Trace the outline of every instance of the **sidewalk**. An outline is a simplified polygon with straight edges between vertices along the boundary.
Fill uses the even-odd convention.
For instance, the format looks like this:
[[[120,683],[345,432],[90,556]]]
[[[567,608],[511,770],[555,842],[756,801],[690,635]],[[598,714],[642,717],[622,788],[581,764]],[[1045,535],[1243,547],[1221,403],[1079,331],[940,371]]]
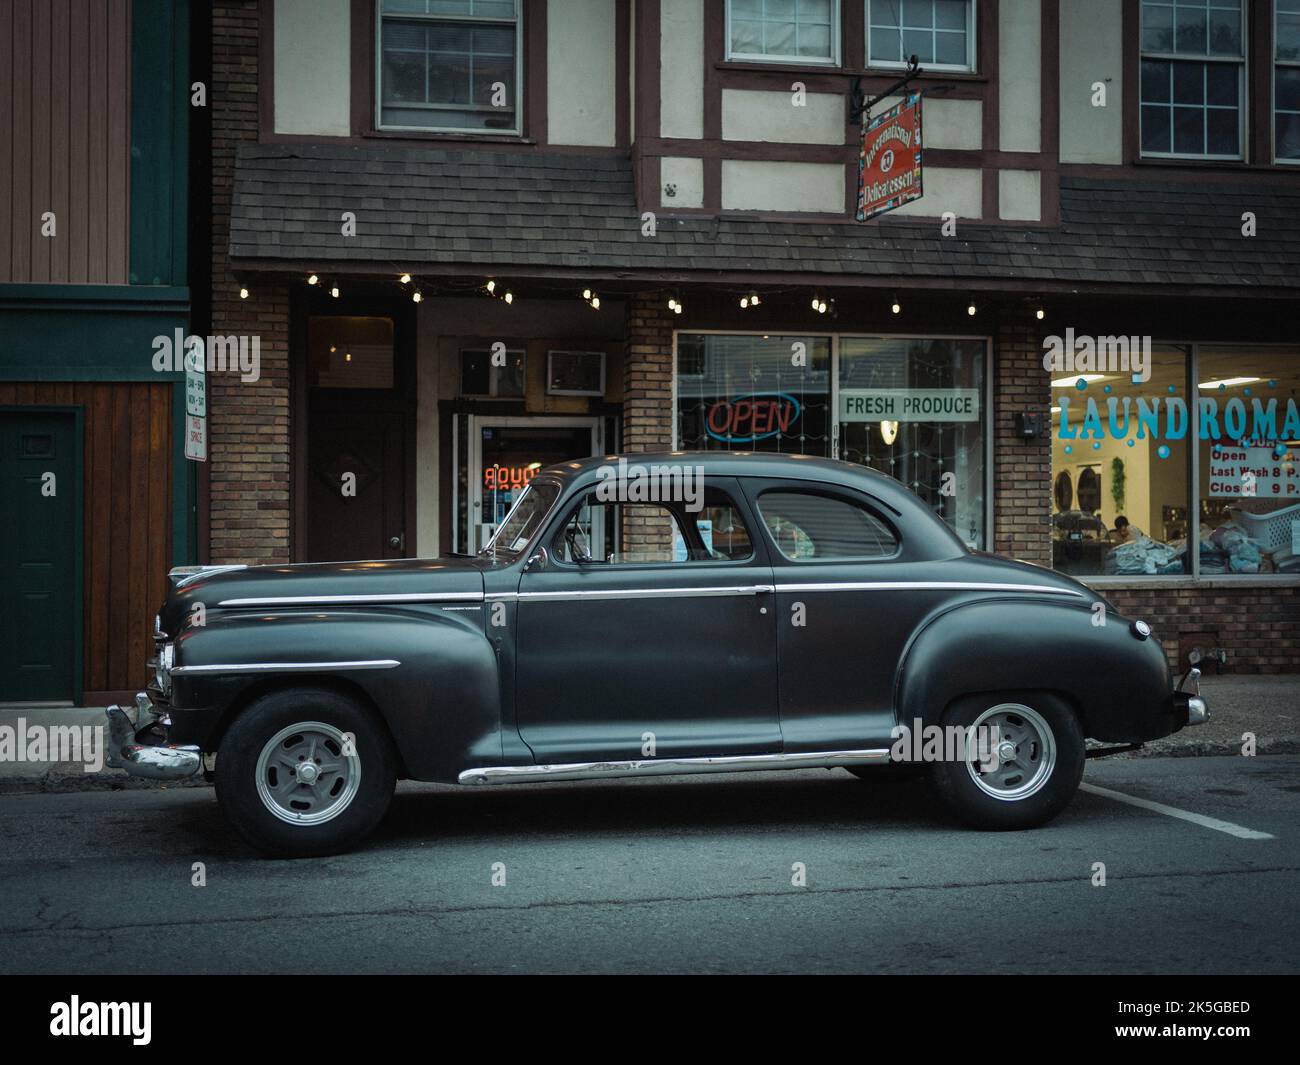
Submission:
[[[1208,722],[1146,745],[1141,751],[1116,757],[1179,757],[1241,754],[1244,732],[1256,735],[1256,754],[1300,753],[1300,674],[1279,675],[1231,675],[1202,677],[1202,691],[1212,714]],[[0,794],[142,788],[207,786],[201,773],[186,781],[166,783],[131,778],[122,771],[105,767],[97,772],[87,772],[82,761],[40,762],[0,758]],[[108,742],[103,708],[63,708],[59,709],[0,709],[0,729],[16,729],[21,719],[26,728],[64,726],[103,727],[96,745]]]

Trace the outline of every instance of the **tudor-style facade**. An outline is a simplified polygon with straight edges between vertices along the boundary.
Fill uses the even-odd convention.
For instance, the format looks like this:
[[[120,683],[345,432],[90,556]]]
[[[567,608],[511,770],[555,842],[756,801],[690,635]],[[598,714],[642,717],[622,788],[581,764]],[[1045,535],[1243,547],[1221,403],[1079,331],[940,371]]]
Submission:
[[[914,487],[971,545],[1062,568],[1096,584],[1125,613],[1150,618],[1178,663],[1192,647],[1225,651],[1229,668],[1271,672],[1300,669],[1300,626],[1291,511],[1286,403],[1300,393],[1300,352],[1292,319],[1300,273],[1300,12],[1297,1],[843,0],[218,0],[213,5],[213,333],[260,337],[258,380],[209,377],[211,460],[202,472],[200,541],[212,563],[418,556],[476,549],[537,464],[611,450],[741,446],[835,456],[879,467]],[[1258,447],[1243,457],[1260,474],[1257,495],[1223,477],[1234,440],[1077,433],[1086,403],[1164,399],[1278,401],[1278,474],[1264,469]],[[924,97],[924,197],[869,223],[854,223],[859,132],[852,103],[890,90],[910,53],[920,54]],[[1149,379],[1044,370],[1045,341],[1067,336],[1151,338]],[[864,411],[907,398],[961,414],[892,419],[850,412],[849,397]],[[1114,529],[1121,514],[1146,535],[1121,550]]]

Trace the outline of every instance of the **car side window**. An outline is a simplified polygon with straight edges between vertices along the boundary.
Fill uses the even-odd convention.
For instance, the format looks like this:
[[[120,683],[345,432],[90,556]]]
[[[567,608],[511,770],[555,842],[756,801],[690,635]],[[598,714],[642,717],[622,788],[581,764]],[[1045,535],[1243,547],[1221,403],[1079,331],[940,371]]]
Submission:
[[[702,546],[697,552],[703,559],[717,561],[742,561],[753,555],[753,542],[740,511],[726,494],[719,491],[709,490],[705,495],[703,507],[697,512],[687,512],[687,518],[693,522]],[[677,554],[684,559],[687,546],[684,541],[677,544]]]
[[[552,553],[559,561],[574,564],[602,564],[607,565],[665,563],[676,561],[675,543],[682,539],[681,529],[671,510],[659,504],[611,502],[599,500],[594,492],[585,496],[580,504],[572,511],[552,543]]]
[[[709,489],[694,510],[653,503],[614,502],[600,499],[597,492],[588,493],[570,513],[551,545],[552,556],[563,563],[586,565],[654,564],[744,560],[753,556],[753,541],[740,510],[725,493]]]
[[[762,519],[777,549],[789,561],[802,561],[881,558],[891,556],[898,550],[898,540],[891,529],[865,506],[837,497],[795,490],[772,490],[759,496],[758,506]]]

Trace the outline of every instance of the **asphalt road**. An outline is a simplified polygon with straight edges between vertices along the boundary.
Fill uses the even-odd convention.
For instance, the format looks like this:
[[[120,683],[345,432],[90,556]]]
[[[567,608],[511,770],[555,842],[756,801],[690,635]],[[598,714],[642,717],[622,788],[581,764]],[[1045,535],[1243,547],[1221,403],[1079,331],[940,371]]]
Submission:
[[[0,797],[0,970],[7,973],[366,972],[1004,972],[1177,973],[1294,972],[1300,967],[1300,757],[1109,759],[1090,763],[1085,782],[1275,837],[1249,838],[1084,791],[1062,817],[1042,830],[990,835],[955,828],[919,782],[861,783],[840,770],[649,781],[538,785],[476,790],[404,784],[380,833],[357,853],[323,860],[275,861],[259,858],[227,830],[209,788],[18,795]],[[205,863],[206,887],[191,886],[193,862]],[[792,864],[805,863],[807,886],[792,886]],[[1106,886],[1092,885],[1097,861],[1106,866]],[[505,885],[493,886],[494,863],[504,863]]]

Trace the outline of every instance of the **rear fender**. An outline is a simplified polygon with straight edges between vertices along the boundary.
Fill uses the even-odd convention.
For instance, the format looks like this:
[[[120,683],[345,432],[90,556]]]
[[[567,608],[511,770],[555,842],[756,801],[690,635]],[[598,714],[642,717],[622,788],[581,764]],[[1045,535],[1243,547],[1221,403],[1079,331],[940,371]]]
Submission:
[[[895,703],[899,723],[937,723],[945,708],[960,695],[1013,690],[1037,690],[1058,693],[1077,710],[1086,737],[1107,741],[1137,743],[1167,735],[1177,728],[1170,698],[1170,676],[1164,651],[1157,638],[1137,639],[1128,620],[1107,612],[1104,625],[1096,625],[1090,605],[1017,599],[978,600],[947,609],[921,627],[905,649],[896,680]]]

